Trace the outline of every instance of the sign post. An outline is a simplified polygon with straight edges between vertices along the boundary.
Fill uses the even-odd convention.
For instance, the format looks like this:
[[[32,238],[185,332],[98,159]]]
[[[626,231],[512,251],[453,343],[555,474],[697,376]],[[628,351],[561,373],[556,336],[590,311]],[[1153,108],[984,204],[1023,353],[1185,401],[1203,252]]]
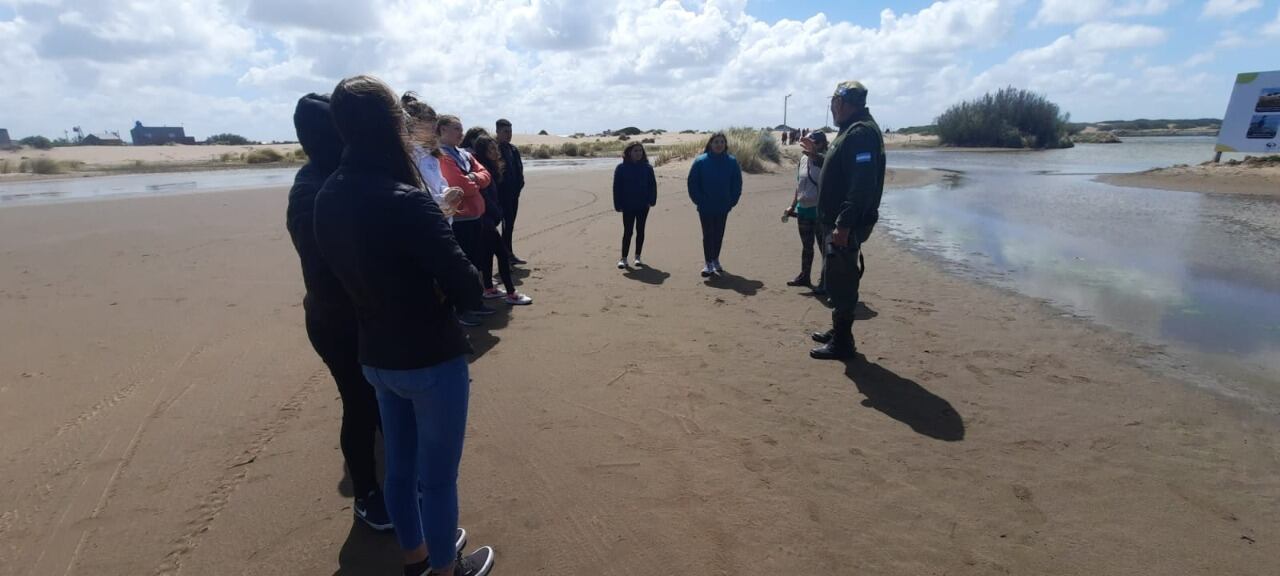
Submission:
[[[1280,71],[1242,73],[1238,75],[1220,131],[1216,148],[1215,162],[1219,161],[1223,152],[1280,153]]]

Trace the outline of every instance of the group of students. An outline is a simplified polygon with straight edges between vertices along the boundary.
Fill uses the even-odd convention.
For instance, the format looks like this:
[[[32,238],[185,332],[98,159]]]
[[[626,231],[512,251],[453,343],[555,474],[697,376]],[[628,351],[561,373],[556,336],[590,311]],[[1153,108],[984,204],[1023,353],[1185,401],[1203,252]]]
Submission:
[[[728,140],[724,133],[715,133],[708,141],[703,152],[693,162],[687,179],[688,193],[699,214],[703,237],[704,266],[700,275],[705,278],[714,278],[724,274],[720,258],[729,213],[740,201],[742,190],[742,172],[738,160],[728,151]],[[613,181],[613,197],[615,210],[623,215],[623,233],[620,259],[616,265],[620,269],[628,268],[629,249],[634,231],[636,247],[634,266],[641,267],[646,224],[649,210],[657,202],[657,186],[654,170],[641,143],[633,143],[624,149],[623,160],[615,169]]]
[[[286,224],[303,266],[307,336],[337,382],[343,405],[341,446],[356,495],[354,515],[375,530],[393,530],[404,553],[404,575],[486,576],[494,564],[494,550],[487,545],[463,555],[468,533],[458,526],[458,474],[466,428],[470,382],[467,358],[473,351],[462,326],[478,324],[489,311],[483,300],[500,298],[512,306],[532,303],[512,285],[511,264],[524,263],[512,254],[512,233],[524,178],[520,153],[511,143],[511,122],[498,120],[495,137],[478,127],[465,132],[457,116],[441,116],[411,92],[400,96],[379,79],[363,75],[342,79],[329,96],[310,94],[299,100],[294,118],[299,139],[310,160],[298,173],[289,195]],[[826,247],[822,280],[833,305],[833,329],[812,335],[823,346],[810,352],[817,359],[845,359],[855,354],[851,329],[863,267],[860,248],[876,221],[885,172],[883,140],[865,104],[866,89],[858,82],[845,82],[832,97],[832,113],[842,130],[827,149],[825,135],[817,131],[801,142],[806,157],[789,214],[798,216],[803,243],[802,272],[791,284],[810,285],[814,242]],[[728,216],[742,196],[742,173],[723,133],[716,133],[692,164],[686,184],[703,226],[704,278],[723,275],[719,260]],[[614,207],[624,215],[621,268],[627,268],[632,234],[636,241],[635,265],[640,267],[648,211],[657,204],[657,180],[641,143],[629,145],[613,177]],[[385,477],[379,488],[373,458],[375,434],[380,428],[384,441]],[[504,291],[494,286],[492,268],[495,258]]]
[[[514,289],[510,265],[524,262],[513,255],[511,239],[524,177],[519,152],[510,143],[511,123],[499,119],[496,138],[480,128],[465,132],[457,117],[441,116],[411,93],[399,96],[376,77],[356,76],[340,81],[330,96],[311,94],[299,100],[294,118],[299,140],[310,159],[299,171],[289,195],[287,226],[301,261],[306,291],[304,302],[308,337],[337,382],[343,405],[341,446],[356,496],[354,515],[375,530],[393,530],[404,553],[404,575],[486,576],[494,565],[494,549],[485,545],[463,555],[468,534],[458,526],[458,474],[466,428],[470,383],[467,357],[473,350],[461,325],[477,325],[490,312],[483,300],[500,298],[510,305],[528,305],[532,300]],[[386,476],[379,488],[374,464],[375,432],[382,430]],[[495,258],[504,291],[494,287],[492,268]]]

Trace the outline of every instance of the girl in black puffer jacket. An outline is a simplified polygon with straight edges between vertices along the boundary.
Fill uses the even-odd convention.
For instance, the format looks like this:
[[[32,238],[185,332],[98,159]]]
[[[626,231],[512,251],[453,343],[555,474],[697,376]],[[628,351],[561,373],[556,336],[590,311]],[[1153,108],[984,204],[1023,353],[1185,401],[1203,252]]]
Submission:
[[[633,143],[624,150],[622,162],[616,167],[613,182],[613,196],[615,210],[622,213],[624,228],[622,241],[621,258],[617,265],[619,269],[626,269],[633,229],[636,237],[635,267],[643,266],[641,259],[645,235],[645,228],[649,209],[657,204],[657,187],[655,174],[641,143]]]

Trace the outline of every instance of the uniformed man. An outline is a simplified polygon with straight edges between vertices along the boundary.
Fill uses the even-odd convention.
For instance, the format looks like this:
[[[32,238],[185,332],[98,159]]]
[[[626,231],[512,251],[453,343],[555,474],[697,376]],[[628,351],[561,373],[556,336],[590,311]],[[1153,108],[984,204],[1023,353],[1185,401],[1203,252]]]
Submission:
[[[867,89],[857,80],[839,83],[831,100],[831,111],[840,131],[821,160],[823,166],[820,177],[818,215],[825,234],[826,290],[833,307],[831,330],[813,334],[813,339],[823,345],[809,352],[814,359],[847,359],[855,357],[856,349],[852,333],[860,279],[863,271],[860,247],[868,238],[876,221],[884,184],[885,162],[883,135],[866,105]],[[812,142],[807,140],[801,143],[807,153],[812,152]]]

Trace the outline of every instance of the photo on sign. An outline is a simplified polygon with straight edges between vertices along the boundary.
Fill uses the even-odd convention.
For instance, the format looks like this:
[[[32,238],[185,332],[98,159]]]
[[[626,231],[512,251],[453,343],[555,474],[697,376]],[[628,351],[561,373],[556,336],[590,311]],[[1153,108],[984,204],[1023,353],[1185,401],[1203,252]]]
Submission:
[[[1274,139],[1280,131],[1280,114],[1274,115],[1256,115],[1252,117],[1247,131],[1246,138],[1253,139]]]
[[[1255,112],[1261,113],[1280,112],[1280,88],[1263,88],[1255,108]]]

